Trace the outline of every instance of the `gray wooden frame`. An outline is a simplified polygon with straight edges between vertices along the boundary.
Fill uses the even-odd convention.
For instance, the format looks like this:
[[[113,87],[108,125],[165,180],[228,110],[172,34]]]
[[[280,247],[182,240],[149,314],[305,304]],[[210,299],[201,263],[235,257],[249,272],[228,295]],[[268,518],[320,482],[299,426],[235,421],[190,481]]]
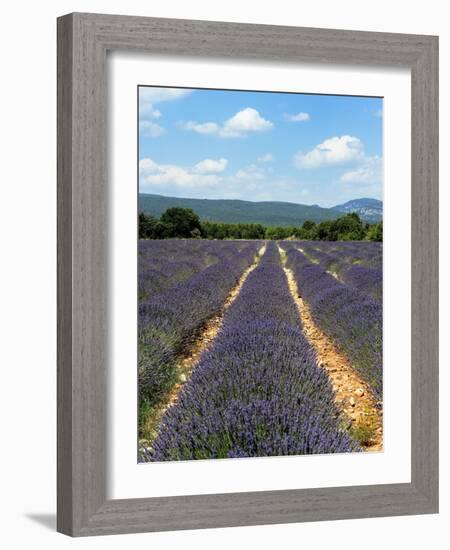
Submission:
[[[75,13],[58,18],[58,476],[57,528],[61,532],[75,536],[281,523],[431,513],[438,512],[438,54],[438,37],[427,36],[195,21]],[[108,323],[107,291],[108,211],[108,186],[106,166],[106,54],[107,50],[134,50],[151,54],[189,55],[292,62],[306,61],[333,64],[408,67],[412,73],[412,483],[380,485],[120,500],[106,500],[106,390]]]

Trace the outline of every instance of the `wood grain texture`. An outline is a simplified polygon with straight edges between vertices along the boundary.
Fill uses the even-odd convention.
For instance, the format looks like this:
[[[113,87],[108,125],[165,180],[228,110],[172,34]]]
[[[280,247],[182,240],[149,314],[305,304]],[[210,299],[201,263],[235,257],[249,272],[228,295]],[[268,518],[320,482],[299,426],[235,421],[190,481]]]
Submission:
[[[438,43],[436,39],[421,54],[412,67],[412,230],[411,238],[412,256],[412,314],[411,321],[412,355],[412,480],[417,489],[430,498],[437,510],[438,506],[438,312],[439,305],[438,296],[438,126]]]
[[[71,119],[72,105],[71,99],[72,79],[72,21],[69,17],[58,20],[58,52],[57,65],[58,103],[57,107],[58,115],[57,141],[58,145],[57,164],[57,202],[58,208],[57,231],[57,277],[58,281],[57,300],[57,360],[58,364],[57,377],[57,390],[58,394],[57,413],[58,436],[57,455],[57,529],[64,532],[70,532],[72,521],[72,506],[73,496],[71,431],[72,421],[72,386],[71,382],[72,370],[72,293],[71,289],[72,271],[72,233],[71,229],[72,211],[71,173],[72,165],[72,123]]]
[[[58,531],[74,536],[280,523],[438,512],[438,360],[437,355],[438,313],[438,42],[437,37],[336,30],[87,14],[71,14],[58,19]],[[108,184],[106,170],[106,51],[125,49],[156,54],[202,57],[220,57],[291,63],[305,62],[410,67],[412,77],[412,482],[403,484],[188,496],[107,501],[106,496],[106,393],[108,362]]]

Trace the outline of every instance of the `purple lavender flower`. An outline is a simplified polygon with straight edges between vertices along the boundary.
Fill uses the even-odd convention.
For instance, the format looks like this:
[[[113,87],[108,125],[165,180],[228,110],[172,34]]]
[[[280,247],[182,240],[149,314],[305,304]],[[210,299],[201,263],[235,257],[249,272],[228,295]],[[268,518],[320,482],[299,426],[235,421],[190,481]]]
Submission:
[[[191,378],[183,387],[176,404],[165,413],[156,439],[153,444],[153,461],[288,455],[320,453],[347,452],[359,450],[358,446],[341,427],[342,420],[334,400],[334,395],[327,373],[317,366],[314,352],[302,332],[299,315],[289,290],[275,243],[269,242],[266,252],[256,269],[250,273],[238,296],[225,313],[222,327],[212,345],[203,355]]]

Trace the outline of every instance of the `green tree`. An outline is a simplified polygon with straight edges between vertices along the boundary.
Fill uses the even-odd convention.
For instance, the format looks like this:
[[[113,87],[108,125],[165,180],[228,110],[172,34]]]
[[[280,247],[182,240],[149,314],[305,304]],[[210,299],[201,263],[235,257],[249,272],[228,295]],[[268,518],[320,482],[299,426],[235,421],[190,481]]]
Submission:
[[[333,241],[337,240],[336,234],[333,227],[334,222],[330,221],[325,221],[318,224],[314,230],[314,235],[310,238],[321,240]]]
[[[383,241],[383,222],[381,222],[374,224],[370,225],[367,231],[366,238],[367,240],[381,242]]]
[[[169,238],[174,237],[174,229],[172,225],[167,223],[164,223],[160,221],[159,221],[155,224],[153,232],[153,237],[151,238],[158,239],[165,239]]]
[[[198,215],[190,209],[177,207],[166,209],[159,220],[142,212],[139,215],[139,237],[156,239],[175,238],[241,239],[268,239],[279,240],[293,237],[298,239],[335,241],[340,240],[363,240],[382,241],[383,228],[382,223],[370,224],[362,221],[356,213],[346,214],[334,220],[324,221],[318,224],[309,220],[305,221],[301,227],[290,226],[266,227],[257,223],[229,223],[209,221],[200,222]]]
[[[296,227],[294,228],[293,229],[293,235],[296,239],[300,239],[305,240],[303,239],[308,239],[308,231],[306,230],[302,227]]]
[[[139,238],[142,239],[154,238],[154,231],[155,225],[159,222],[156,218],[150,215],[140,212],[139,215]]]
[[[303,223],[302,228],[307,231],[311,231],[316,225],[317,224],[313,221],[307,220]]]
[[[274,240],[278,240],[285,239],[291,236],[294,232],[294,228],[290,227],[267,227],[265,234],[265,238]]]
[[[167,209],[161,216],[160,221],[165,224],[172,227],[172,237],[181,238],[188,238],[192,237],[192,231],[198,229],[201,235],[202,228],[199,217],[191,208],[172,207]]]
[[[364,240],[366,233],[365,226],[364,224],[356,213],[350,213],[339,218],[332,222],[330,230],[332,238],[329,240]]]

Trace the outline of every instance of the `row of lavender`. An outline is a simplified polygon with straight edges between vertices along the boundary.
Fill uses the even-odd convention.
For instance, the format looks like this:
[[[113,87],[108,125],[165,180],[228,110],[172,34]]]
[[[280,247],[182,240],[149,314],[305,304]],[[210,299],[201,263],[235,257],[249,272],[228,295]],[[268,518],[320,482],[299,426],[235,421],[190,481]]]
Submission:
[[[348,262],[360,261],[366,264],[370,264],[374,265],[382,261],[382,243],[378,242],[364,241],[301,241],[306,243],[306,244],[324,252],[331,253],[336,252]]]
[[[317,366],[312,348],[303,335],[297,310],[289,290],[276,244],[270,241],[264,255],[256,268],[249,275],[239,295],[225,313],[222,327],[212,346],[203,355],[190,380],[185,384],[176,404],[169,409],[164,416],[151,453],[147,458],[154,461],[345,452],[360,449],[341,427],[341,417],[334,401],[334,395],[327,373]]]
[[[382,256],[382,244],[374,242],[308,242],[304,241],[296,246],[306,254],[311,261],[318,262],[323,269],[336,275],[341,281],[354,288],[371,296],[380,302],[382,301],[383,283]]]
[[[231,242],[223,241],[215,242],[202,240],[186,239],[166,240],[139,240],[139,268],[138,283],[139,299],[144,300],[166,290],[172,286],[185,280],[209,266],[231,257],[247,244],[242,241]]]
[[[233,243],[229,242],[225,248],[227,252],[222,259],[180,282],[146,300],[141,301],[139,305],[139,402],[148,408],[155,407],[164,400],[179,377],[176,367],[176,360],[186,345],[207,320],[219,312],[232,288],[236,285],[244,270],[252,264],[262,243],[248,242]]]
[[[287,253],[286,265],[293,273],[301,296],[309,306],[314,321],[335,343],[348,358],[372,388],[374,395],[380,400],[382,396],[382,304],[368,294],[341,282],[325,271],[321,264],[313,263],[291,243],[284,242],[280,245]]]

